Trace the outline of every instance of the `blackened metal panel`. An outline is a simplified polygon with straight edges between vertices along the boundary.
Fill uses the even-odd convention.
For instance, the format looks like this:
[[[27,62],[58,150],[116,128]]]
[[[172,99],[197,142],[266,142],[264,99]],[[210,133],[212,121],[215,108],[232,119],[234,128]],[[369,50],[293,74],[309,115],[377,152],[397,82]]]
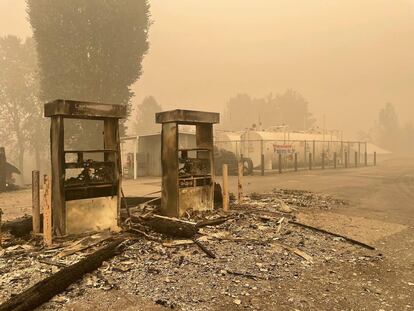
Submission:
[[[178,127],[177,123],[172,122],[170,123],[164,123],[162,127],[162,141],[161,150],[162,172],[162,187],[161,210],[162,214],[168,216],[175,217],[179,217],[178,202]]]
[[[156,114],[156,123],[176,122],[189,124],[204,123],[219,123],[220,114],[218,113],[187,110],[182,110],[178,109],[176,110],[161,112]]]
[[[92,119],[115,118],[126,118],[127,114],[127,110],[125,105],[120,105],[108,104],[85,102],[59,99],[52,102],[45,104],[44,109],[44,113],[45,117],[59,116],[63,116],[67,118],[81,118]]]
[[[179,188],[179,203],[180,201],[179,215],[180,217],[184,215],[186,211],[191,209],[194,211],[202,211],[211,210],[212,208],[211,202],[214,202],[211,191],[211,185],[207,185],[205,186],[197,187]]]
[[[208,201],[204,204],[208,206],[210,210],[214,209],[214,184],[215,180],[214,159],[214,149],[213,134],[214,136],[213,129],[213,124],[197,124],[196,127],[196,140],[197,148],[204,148],[210,150],[210,152],[206,154],[209,156],[210,163],[211,185],[208,191],[209,192],[207,196]],[[207,153],[199,153],[200,158]]]

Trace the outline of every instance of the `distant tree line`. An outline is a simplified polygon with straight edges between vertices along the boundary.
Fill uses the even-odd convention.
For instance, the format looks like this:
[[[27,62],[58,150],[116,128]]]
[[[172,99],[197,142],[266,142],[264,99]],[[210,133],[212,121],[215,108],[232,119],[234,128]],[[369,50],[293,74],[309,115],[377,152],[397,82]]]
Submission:
[[[138,136],[150,134],[153,134],[160,130],[160,125],[155,123],[155,114],[162,111],[162,107],[156,100],[153,96],[148,96],[143,99],[142,103],[138,104],[136,107],[135,115],[132,121],[132,131],[134,135]]]
[[[24,156],[27,151],[33,152],[35,163],[35,167],[39,168],[42,155],[47,148],[48,135],[47,132],[47,123],[43,119],[43,110],[38,98],[38,72],[36,52],[33,39],[29,38],[24,41],[15,36],[5,36],[0,39],[0,146],[4,146],[10,151],[12,157],[22,173],[24,173]]]
[[[379,111],[378,118],[375,124],[376,125],[366,132],[362,131],[359,134],[359,138],[365,140],[372,142],[387,150],[395,152],[414,152],[414,125],[412,121],[404,124],[400,123],[398,115],[392,103],[386,103],[384,107]]]
[[[260,128],[265,128],[278,125],[286,125],[292,130],[305,130],[314,126],[316,121],[309,111],[309,105],[306,99],[299,93],[290,89],[281,94],[271,95],[261,98],[253,98],[247,94],[239,94],[232,98],[227,102],[226,109],[223,120],[223,127],[227,130],[240,130],[253,127]]]
[[[142,61],[149,48],[148,33],[150,22],[148,0],[26,0],[29,19],[34,36],[25,40],[12,36],[0,37],[0,145],[8,148],[8,157],[14,160],[19,169],[24,172],[24,155],[31,151],[35,159],[35,167],[40,168],[40,161],[47,159],[49,141],[48,120],[43,117],[43,103],[60,98],[118,104],[130,106],[133,93],[130,86],[142,75]],[[70,128],[66,128],[69,140],[87,145],[97,139],[90,134],[97,125],[77,122]]]

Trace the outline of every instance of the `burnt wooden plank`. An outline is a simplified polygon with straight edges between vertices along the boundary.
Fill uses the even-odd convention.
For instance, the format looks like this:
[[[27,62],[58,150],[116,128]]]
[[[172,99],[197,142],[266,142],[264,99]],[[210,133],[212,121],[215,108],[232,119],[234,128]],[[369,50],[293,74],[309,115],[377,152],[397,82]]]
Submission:
[[[162,215],[177,217],[179,216],[178,201],[178,151],[177,153],[178,145],[178,125],[175,123],[164,123],[162,127],[162,139],[163,143],[161,147],[162,177],[161,210]]]
[[[117,195],[117,188],[112,185],[105,185],[101,187],[85,187],[71,188],[67,188],[65,192],[65,197],[66,201],[78,200],[91,198],[106,197]]]
[[[113,174],[114,172],[113,180],[117,181],[115,187],[116,195],[118,196],[117,201],[117,210],[118,226],[121,222],[121,217],[120,213],[121,209],[121,202],[120,197],[121,195],[122,177],[121,167],[120,148],[119,123],[117,119],[104,119],[104,148],[108,150],[115,150],[118,152],[112,153],[105,153],[104,158],[106,162],[114,162],[114,167]]]
[[[69,118],[103,119],[104,118],[125,118],[127,115],[127,107],[124,105],[107,104],[87,102],[68,100],[59,99],[52,102],[45,104],[44,109],[44,113],[45,117],[62,116]]]
[[[65,174],[64,139],[64,120],[62,116],[52,116],[51,121],[50,141],[51,143],[51,164],[52,178],[51,182],[52,186],[52,192],[51,196],[52,206],[53,231],[58,237],[66,234],[66,225],[65,221],[66,219],[65,196],[64,186]]]
[[[113,153],[118,151],[115,149],[91,149],[89,150],[65,150],[64,152],[69,154],[86,153]]]
[[[63,291],[69,286],[81,278],[86,274],[95,270],[101,266],[103,262],[108,260],[116,255],[122,250],[121,245],[126,239],[121,237],[74,264],[65,268],[54,274],[46,278],[19,294],[12,297],[7,301],[0,305],[0,311],[33,310],[49,300],[56,295]]]
[[[220,117],[220,113],[186,110],[182,110],[178,109],[176,110],[161,112],[156,114],[156,123],[160,123],[175,122],[192,124],[193,123],[219,123]]]

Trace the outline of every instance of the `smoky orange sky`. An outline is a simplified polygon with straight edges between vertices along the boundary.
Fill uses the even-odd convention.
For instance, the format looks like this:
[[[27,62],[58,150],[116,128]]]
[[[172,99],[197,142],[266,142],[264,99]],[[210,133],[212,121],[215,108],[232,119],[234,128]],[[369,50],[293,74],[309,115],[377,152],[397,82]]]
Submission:
[[[165,110],[178,107],[222,112],[228,99],[238,93],[248,93],[255,97],[281,92],[289,88],[299,91],[310,103],[310,109],[320,122],[325,113],[327,127],[343,129],[350,135],[372,126],[381,107],[388,101],[394,104],[402,122],[414,119],[414,0],[206,0],[151,0],[151,14],[154,22],[150,31],[150,50],[144,61],[144,72],[141,78],[133,87],[136,94],[135,103],[139,103],[145,96],[153,95]],[[11,33],[24,37],[32,34],[26,18],[24,0],[0,0],[0,35]]]

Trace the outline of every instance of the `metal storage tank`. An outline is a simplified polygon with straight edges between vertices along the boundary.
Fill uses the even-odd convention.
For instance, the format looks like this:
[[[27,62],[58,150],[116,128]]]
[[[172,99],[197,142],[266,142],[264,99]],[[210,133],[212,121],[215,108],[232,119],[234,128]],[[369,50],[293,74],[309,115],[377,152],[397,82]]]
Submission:
[[[219,149],[223,149],[234,153],[237,158],[240,158],[241,143],[241,139],[242,133],[240,132],[221,131],[217,131],[216,130],[214,139],[215,143],[215,147]]]

